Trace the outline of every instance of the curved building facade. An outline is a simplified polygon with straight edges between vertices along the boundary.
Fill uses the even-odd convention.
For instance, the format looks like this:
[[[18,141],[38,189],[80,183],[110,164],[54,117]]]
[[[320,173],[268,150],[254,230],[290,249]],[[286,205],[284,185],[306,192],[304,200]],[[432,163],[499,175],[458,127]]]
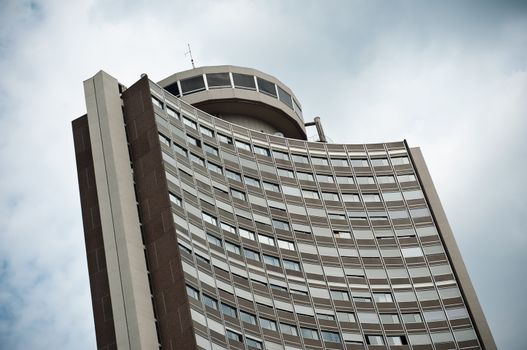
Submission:
[[[405,141],[373,144],[334,144],[305,141],[305,128],[299,102],[290,89],[274,78],[255,70],[230,66],[200,68],[174,75],[157,84],[144,77],[127,89],[103,71],[85,82],[88,115],[73,121],[79,182],[98,349],[263,349],[276,350],[325,349],[492,349],[496,348],[419,149],[409,147]]]

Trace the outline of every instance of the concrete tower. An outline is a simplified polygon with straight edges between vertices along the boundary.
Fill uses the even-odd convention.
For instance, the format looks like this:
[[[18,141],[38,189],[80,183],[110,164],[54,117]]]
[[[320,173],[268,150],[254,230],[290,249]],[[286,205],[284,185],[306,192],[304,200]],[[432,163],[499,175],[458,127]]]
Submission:
[[[128,89],[103,71],[84,82],[87,114],[72,122],[98,349],[257,349],[280,350],[319,349],[496,349],[495,345],[419,148],[409,148],[406,141],[370,144],[338,144],[306,141],[305,123],[299,101],[289,88],[272,76],[253,69],[231,66],[201,67],[175,74],[155,84],[145,75]],[[317,126],[321,141],[326,141],[318,119],[307,124]]]

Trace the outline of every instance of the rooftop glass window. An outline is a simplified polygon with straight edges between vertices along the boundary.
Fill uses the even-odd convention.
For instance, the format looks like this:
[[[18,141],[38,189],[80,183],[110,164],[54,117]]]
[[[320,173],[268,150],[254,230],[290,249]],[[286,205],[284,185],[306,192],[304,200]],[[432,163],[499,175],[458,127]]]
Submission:
[[[292,109],[293,109],[293,105],[291,95],[284,90],[279,86],[277,85],[279,100],[283,102],[289,107]]]
[[[209,89],[231,87],[230,76],[229,78],[229,73],[207,73],[206,76]]]
[[[260,92],[261,92],[274,97],[277,97],[276,91],[275,84],[269,81],[259,77],[257,77],[258,88]]]
[[[164,88],[166,90],[171,93],[171,94],[175,96],[179,96],[180,94],[179,88],[177,82],[177,81],[173,83]]]
[[[234,85],[237,88],[256,90],[256,84],[255,86],[254,76],[245,74],[237,73],[232,73]]]
[[[196,76],[180,80],[180,83],[183,94],[184,95],[191,93],[200,91],[205,90],[205,83],[203,77],[203,75],[200,75]]]

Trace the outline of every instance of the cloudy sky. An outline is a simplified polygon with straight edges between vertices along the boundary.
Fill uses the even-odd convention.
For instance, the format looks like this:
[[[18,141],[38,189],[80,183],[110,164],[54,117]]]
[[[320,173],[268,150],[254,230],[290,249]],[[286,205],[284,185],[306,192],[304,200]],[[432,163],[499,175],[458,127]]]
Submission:
[[[295,91],[303,106],[306,119],[320,115],[327,133],[334,142],[361,143],[407,139],[411,146],[421,146],[484,311],[499,348],[524,350],[527,307],[527,223],[527,180],[527,1],[220,1],[166,1],[82,0],[46,1],[0,0],[0,349],[95,349],[95,341],[70,121],[85,113],[82,81],[103,69],[129,86],[145,72],[155,81],[191,66],[185,54],[187,41],[191,43],[197,65],[229,64],[253,67],[276,76]]]

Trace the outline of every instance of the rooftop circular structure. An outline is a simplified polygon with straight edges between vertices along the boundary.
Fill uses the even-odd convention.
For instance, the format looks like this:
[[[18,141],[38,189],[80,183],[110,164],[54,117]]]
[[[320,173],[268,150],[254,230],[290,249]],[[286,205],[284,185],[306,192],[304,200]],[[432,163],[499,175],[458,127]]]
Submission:
[[[228,65],[221,66],[207,66],[176,73],[162,80],[158,84],[167,91],[198,108],[221,119],[258,131],[297,139],[306,140],[306,132],[300,103],[289,87],[274,77],[255,69]]]

